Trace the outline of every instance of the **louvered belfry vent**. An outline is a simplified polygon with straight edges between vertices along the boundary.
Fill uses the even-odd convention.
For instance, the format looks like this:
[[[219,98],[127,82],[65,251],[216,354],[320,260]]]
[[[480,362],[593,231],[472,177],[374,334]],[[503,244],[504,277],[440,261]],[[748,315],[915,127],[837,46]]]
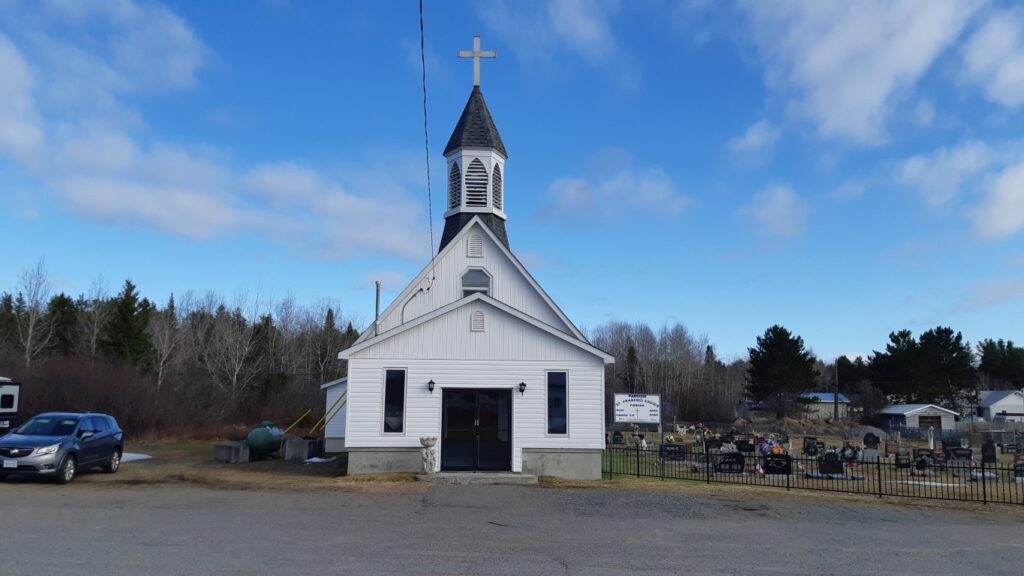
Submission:
[[[483,256],[482,237],[478,234],[471,234],[469,237],[467,247],[467,257],[478,258],[484,257]]]
[[[466,205],[476,207],[487,207],[487,187],[488,179],[486,170],[482,162],[478,159],[474,159],[471,163],[466,173]]]
[[[461,173],[457,162],[452,162],[451,167],[448,184],[448,205],[449,209],[458,207],[460,203],[461,187]]]
[[[479,311],[474,311],[471,315],[471,319],[470,328],[472,332],[483,332],[485,329],[485,318],[483,312]]]
[[[500,210],[502,209],[502,175],[500,166],[495,165],[492,177],[492,203],[494,208]]]

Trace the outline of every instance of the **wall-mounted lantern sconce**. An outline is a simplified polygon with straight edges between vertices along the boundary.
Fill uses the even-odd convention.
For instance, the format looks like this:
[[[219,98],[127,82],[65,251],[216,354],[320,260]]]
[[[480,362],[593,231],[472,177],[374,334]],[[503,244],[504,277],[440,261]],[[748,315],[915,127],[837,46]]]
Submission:
[[[526,387],[527,386],[525,382],[520,382],[518,386],[519,392],[520,390],[521,395],[524,395]]]
[[[435,388],[435,382],[431,379],[427,384],[428,391],[432,394]]]

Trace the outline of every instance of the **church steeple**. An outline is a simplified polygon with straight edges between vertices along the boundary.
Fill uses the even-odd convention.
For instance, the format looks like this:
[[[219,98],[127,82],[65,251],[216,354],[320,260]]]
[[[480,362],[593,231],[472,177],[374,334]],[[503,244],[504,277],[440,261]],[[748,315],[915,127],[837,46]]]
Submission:
[[[507,153],[479,86],[479,57],[494,57],[494,53],[481,51],[479,37],[474,37],[474,50],[460,52],[459,57],[472,57],[474,61],[474,86],[465,107],[444,151],[447,161],[448,189],[444,228],[439,249],[443,249],[473,217],[478,216],[507,247],[508,243],[505,227],[504,198],[505,164]]]

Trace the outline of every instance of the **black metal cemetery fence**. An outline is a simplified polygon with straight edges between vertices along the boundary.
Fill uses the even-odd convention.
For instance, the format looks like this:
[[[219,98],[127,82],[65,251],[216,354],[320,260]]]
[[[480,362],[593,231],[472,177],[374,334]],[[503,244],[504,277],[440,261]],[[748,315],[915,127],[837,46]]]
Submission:
[[[810,490],[859,494],[882,497],[901,497],[1024,505],[1024,463],[1008,466],[966,461],[942,462],[920,459],[881,459],[865,462],[846,462],[836,457],[825,459],[776,455],[762,456],[751,453],[707,453],[687,450],[681,445],[665,445],[661,450],[622,446],[608,447],[603,454],[603,472],[609,477],[627,476],[750,485],[795,490]]]

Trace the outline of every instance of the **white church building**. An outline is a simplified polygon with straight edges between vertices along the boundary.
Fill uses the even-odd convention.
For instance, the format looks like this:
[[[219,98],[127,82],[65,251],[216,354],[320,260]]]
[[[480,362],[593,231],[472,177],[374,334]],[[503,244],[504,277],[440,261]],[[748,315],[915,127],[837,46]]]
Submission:
[[[444,152],[447,162],[447,208],[444,229],[437,255],[339,358],[348,361],[348,377],[325,386],[328,409],[345,393],[344,415],[332,419],[326,429],[327,451],[347,451],[349,475],[422,470],[420,437],[437,437],[437,471],[508,471],[577,479],[596,479],[601,477],[601,454],[604,447],[605,369],[615,358],[592,345],[512,253],[506,231],[505,165],[508,155],[481,92],[477,75],[472,92]]]

